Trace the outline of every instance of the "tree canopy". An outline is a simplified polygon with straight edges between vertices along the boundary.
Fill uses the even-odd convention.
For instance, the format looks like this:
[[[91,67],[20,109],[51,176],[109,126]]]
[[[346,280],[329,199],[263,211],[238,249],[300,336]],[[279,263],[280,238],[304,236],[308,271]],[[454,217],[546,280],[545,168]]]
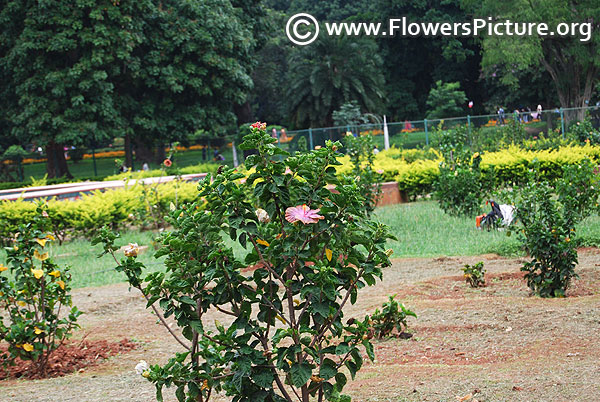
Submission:
[[[250,75],[254,62],[252,52],[257,45],[256,33],[261,31],[259,19],[253,19],[251,13],[257,2],[233,2],[229,0],[184,1],[178,0],[101,1],[77,0],[66,2],[55,0],[40,2],[32,0],[5,1],[0,12],[0,70],[3,80],[3,125],[23,143],[30,142],[47,147],[49,177],[69,175],[62,151],[62,145],[84,145],[91,140],[130,136],[144,144],[164,143],[202,128],[215,130],[236,123],[232,105],[243,102],[252,85]]]

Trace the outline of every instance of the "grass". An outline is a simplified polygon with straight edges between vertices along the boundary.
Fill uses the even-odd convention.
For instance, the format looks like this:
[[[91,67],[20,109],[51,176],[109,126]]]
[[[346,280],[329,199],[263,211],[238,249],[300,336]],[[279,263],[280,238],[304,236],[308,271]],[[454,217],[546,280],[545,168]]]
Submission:
[[[425,201],[384,207],[376,209],[376,218],[390,227],[392,232],[399,240],[390,242],[390,246],[394,251],[393,257],[416,257],[463,256],[493,253],[504,255],[514,255],[519,253],[519,244],[514,236],[508,237],[505,231],[489,231],[475,229],[475,218],[455,217],[445,214],[434,201]]]
[[[377,208],[374,218],[390,226],[392,232],[399,240],[389,241],[389,247],[394,251],[393,258],[414,257],[430,258],[444,256],[470,256],[491,253],[507,256],[521,255],[520,245],[514,234],[509,237],[505,231],[484,231],[475,229],[474,218],[454,217],[445,214],[434,201],[422,201]],[[125,275],[114,270],[115,263],[109,255],[97,258],[103,249],[100,245],[92,246],[86,239],[76,239],[62,245],[54,244],[50,245],[50,253],[58,265],[70,265],[74,288],[105,285],[125,281]],[[138,258],[152,272],[163,268],[162,259],[153,258],[154,250],[153,242],[157,232],[128,231],[123,233],[117,244],[125,245],[131,242],[147,247]],[[593,215],[580,224],[577,231],[579,246],[600,246],[600,217]],[[227,238],[225,243],[234,250],[235,255],[239,258],[244,255],[244,249]],[[5,262],[4,252],[0,250],[0,262]]]

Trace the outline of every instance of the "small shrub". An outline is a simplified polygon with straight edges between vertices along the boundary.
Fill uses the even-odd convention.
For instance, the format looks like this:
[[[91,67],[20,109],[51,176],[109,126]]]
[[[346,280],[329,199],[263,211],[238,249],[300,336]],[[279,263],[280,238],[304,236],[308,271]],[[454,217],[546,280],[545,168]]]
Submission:
[[[600,144],[600,131],[594,128],[588,115],[582,122],[577,122],[571,126],[567,135],[582,144],[596,145]]]
[[[471,287],[476,288],[485,286],[485,270],[483,262],[478,262],[472,266],[467,264],[463,267],[463,271],[464,275],[466,281]]]
[[[530,289],[541,297],[563,297],[572,279],[577,277],[575,270],[578,260],[576,244],[573,240],[576,224],[596,208],[598,197],[598,180],[593,171],[593,166],[588,160],[580,165],[564,167],[564,177],[554,183],[544,182],[536,183],[534,176],[529,184],[519,190],[516,202],[516,214],[522,225],[520,238],[527,253],[531,256],[532,260],[524,265],[521,270],[527,273],[525,277]]]
[[[49,256],[46,243],[54,240],[53,236],[43,230],[48,224],[44,208],[38,206],[35,215],[30,223],[20,228],[13,238],[13,246],[6,248],[8,268],[0,264],[0,271],[10,270],[12,278],[0,274],[0,312],[6,313],[5,317],[0,316],[0,339],[8,343],[8,350],[3,360],[9,364],[16,358],[33,361],[33,374],[45,376],[48,361],[52,353],[70,336],[73,329],[78,327],[76,321],[80,313],[71,301],[70,290],[70,276],[68,267],[61,268],[55,264]]]
[[[412,311],[406,308],[403,304],[396,301],[395,299],[395,295],[391,295],[387,303],[383,303],[382,310],[376,309],[374,313],[371,317],[372,326],[374,330],[374,335],[380,339],[390,337],[395,329],[398,335],[402,333],[407,329],[407,318],[411,316],[417,319],[417,315]]]

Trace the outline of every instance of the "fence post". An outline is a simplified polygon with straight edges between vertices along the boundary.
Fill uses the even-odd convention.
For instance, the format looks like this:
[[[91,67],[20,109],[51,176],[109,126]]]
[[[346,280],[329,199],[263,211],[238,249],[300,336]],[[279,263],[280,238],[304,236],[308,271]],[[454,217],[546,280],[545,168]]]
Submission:
[[[313,137],[312,128],[309,128],[309,142],[310,150],[312,151],[314,148]]]
[[[428,126],[427,119],[424,119],[424,126],[426,139],[426,143],[427,147],[429,145],[428,132]]]
[[[384,149],[387,150],[390,148],[389,137],[389,133],[388,129],[386,116],[384,114],[383,119],[384,139]]]
[[[472,139],[471,122],[471,116],[469,115],[467,115],[468,130],[469,140],[469,144],[472,145]]]
[[[564,114],[563,109],[561,106],[560,110],[561,128],[562,138],[564,141],[565,137],[565,131]]]
[[[232,140],[232,150],[233,162],[234,168],[237,168],[239,165],[235,140]]]

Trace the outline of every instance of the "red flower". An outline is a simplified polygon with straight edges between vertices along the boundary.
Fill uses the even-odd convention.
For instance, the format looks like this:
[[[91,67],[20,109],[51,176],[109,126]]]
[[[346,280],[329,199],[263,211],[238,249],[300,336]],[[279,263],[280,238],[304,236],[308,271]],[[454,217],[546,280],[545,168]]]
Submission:
[[[167,168],[172,166],[172,162],[169,158],[165,159],[163,163],[166,168],[167,166]]]
[[[253,123],[250,127],[256,129],[262,130],[266,130],[266,123],[256,122],[257,123]]]

